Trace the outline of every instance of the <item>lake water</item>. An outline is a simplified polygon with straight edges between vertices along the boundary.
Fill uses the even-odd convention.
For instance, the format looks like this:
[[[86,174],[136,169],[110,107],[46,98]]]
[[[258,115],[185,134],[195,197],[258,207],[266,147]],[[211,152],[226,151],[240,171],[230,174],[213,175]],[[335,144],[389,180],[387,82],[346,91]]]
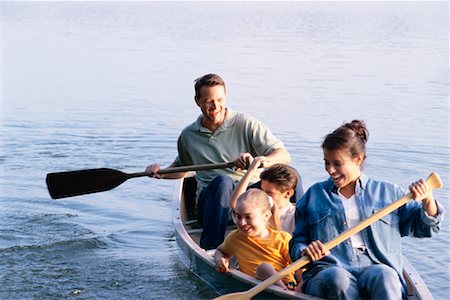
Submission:
[[[409,183],[434,171],[441,174],[445,187],[434,194],[449,211],[449,2],[235,2],[2,2],[1,117],[0,299],[160,299],[214,298],[215,292],[188,271],[178,258],[171,218],[171,199],[175,182],[142,178],[130,180],[112,191],[56,200],[49,198],[45,183],[46,173],[89,168],[107,167],[129,172],[141,171],[153,161],[167,166],[176,156],[176,140],[181,129],[194,120],[200,112],[193,100],[193,80],[211,71],[220,74],[227,83],[229,108],[250,114],[264,122],[285,144],[292,156],[292,165],[302,173],[305,188],[326,177],[320,147],[322,137],[343,123],[357,118],[366,120],[370,133],[366,171],[372,177],[395,182],[407,187]],[[450,292],[449,218],[443,222],[441,233],[432,239],[404,239],[404,253],[418,270],[437,299],[446,299]]]

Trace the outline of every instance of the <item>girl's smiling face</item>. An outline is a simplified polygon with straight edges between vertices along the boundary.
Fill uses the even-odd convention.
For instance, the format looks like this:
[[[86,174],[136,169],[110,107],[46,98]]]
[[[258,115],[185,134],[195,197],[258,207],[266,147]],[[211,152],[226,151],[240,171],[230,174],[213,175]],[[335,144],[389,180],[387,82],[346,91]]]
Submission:
[[[239,201],[233,214],[234,220],[239,230],[245,235],[249,237],[256,238],[267,238],[269,234],[267,227],[267,222],[271,216],[271,212],[269,211],[263,212],[261,208],[256,206],[250,201]]]
[[[340,189],[343,194],[353,195],[355,191],[355,186],[356,180],[360,177],[361,173],[360,167],[363,160],[363,155],[359,155],[353,159],[348,152],[343,150],[331,150],[323,149],[324,156],[325,168],[328,173],[331,177],[336,186]]]

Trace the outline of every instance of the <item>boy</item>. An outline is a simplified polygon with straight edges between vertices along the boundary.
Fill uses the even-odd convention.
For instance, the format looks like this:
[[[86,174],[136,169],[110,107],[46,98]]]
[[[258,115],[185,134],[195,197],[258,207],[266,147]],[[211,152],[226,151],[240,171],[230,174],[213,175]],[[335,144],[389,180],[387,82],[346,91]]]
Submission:
[[[298,174],[295,169],[285,164],[273,164],[272,166],[262,172],[260,176],[261,182],[261,189],[272,198],[275,206],[276,206],[279,219],[282,230],[292,234],[295,227],[295,205],[290,202],[291,197],[293,196],[298,182]],[[245,192],[250,184],[250,180],[258,168],[266,163],[267,163],[267,157],[259,156],[254,159],[243,178],[241,180],[231,196],[230,204],[230,208],[234,210],[236,205],[237,200],[241,194]]]

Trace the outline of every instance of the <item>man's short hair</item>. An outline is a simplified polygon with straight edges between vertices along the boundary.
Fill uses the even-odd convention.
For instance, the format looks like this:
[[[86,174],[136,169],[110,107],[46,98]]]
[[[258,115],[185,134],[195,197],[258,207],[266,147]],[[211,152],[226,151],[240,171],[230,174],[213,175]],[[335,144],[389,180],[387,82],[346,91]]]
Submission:
[[[205,86],[210,87],[217,86],[215,85],[220,85],[224,87],[224,88],[226,92],[225,83],[223,80],[219,75],[215,74],[207,74],[195,80],[195,87],[194,85],[195,91],[195,98],[199,98],[200,96],[200,92],[201,88]]]

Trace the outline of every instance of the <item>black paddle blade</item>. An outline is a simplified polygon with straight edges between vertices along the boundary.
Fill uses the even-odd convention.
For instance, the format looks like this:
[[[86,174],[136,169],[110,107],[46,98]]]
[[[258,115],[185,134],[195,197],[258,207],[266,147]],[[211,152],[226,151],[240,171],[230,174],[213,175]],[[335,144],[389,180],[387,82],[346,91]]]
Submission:
[[[120,171],[106,168],[101,168],[99,169],[93,169],[74,171],[55,173],[51,173],[47,174],[46,181],[48,190],[52,198],[56,199],[80,195],[99,192],[106,191],[118,186],[129,178],[128,174],[124,173]]]

